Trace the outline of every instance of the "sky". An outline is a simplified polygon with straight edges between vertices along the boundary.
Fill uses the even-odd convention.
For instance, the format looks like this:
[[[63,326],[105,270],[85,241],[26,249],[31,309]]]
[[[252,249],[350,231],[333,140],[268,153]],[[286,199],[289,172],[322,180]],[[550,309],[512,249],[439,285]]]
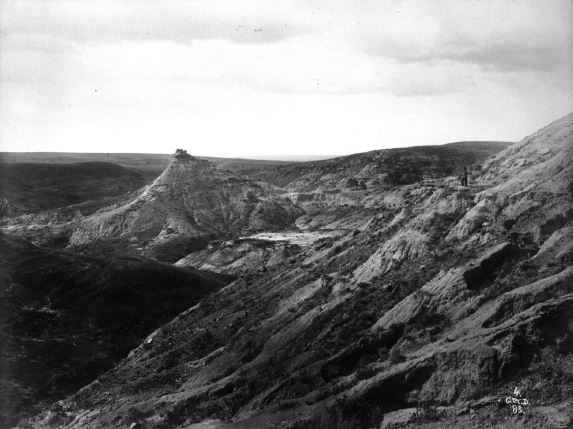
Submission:
[[[464,140],[494,140],[517,141],[573,110],[573,3],[569,0],[388,0],[108,0],[1,0],[0,5],[0,151],[116,152],[169,153],[180,147],[195,155],[264,158],[318,155],[340,155],[384,148],[447,143]]]

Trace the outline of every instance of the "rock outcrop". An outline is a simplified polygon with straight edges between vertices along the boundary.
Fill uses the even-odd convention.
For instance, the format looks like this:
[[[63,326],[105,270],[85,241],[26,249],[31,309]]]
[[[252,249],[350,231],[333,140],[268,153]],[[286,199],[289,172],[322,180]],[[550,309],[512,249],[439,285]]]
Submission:
[[[141,247],[150,249],[165,247],[182,239],[193,241],[228,238],[253,231],[282,229],[290,225],[301,212],[289,199],[281,198],[277,188],[244,176],[239,176],[216,168],[211,162],[194,157],[179,149],[165,170],[153,183],[143,189],[138,196],[121,205],[104,208],[80,221],[74,229],[69,242],[70,246],[85,245],[97,240],[121,237],[129,239],[132,247]],[[173,254],[165,258],[174,262],[185,254],[174,246]]]
[[[356,178],[374,169],[351,157],[352,168],[333,162],[306,170],[300,179],[288,176],[289,197],[307,210],[294,224],[305,232],[325,235],[291,249],[287,258],[273,258],[282,248],[266,243],[259,249],[256,241],[216,243],[186,256],[178,265],[217,267],[217,271],[237,273],[237,279],[158,329],[109,372],[27,423],[48,428],[49,412],[70,416],[67,428],[107,427],[194,428],[359,428],[388,426],[391,422],[413,426],[428,423],[430,427],[494,427],[512,414],[504,399],[518,385],[532,404],[528,424],[544,427],[551,415],[559,415],[559,421],[570,421],[566,405],[573,385],[573,255],[570,243],[572,198],[570,170],[573,115],[569,115],[490,159],[469,187],[461,187],[455,177],[420,177],[419,172],[390,175],[383,187],[368,182],[365,189],[345,188],[329,194],[323,190],[341,182],[334,170]],[[217,229],[217,225],[252,227],[252,217],[262,200],[272,213],[293,210],[278,196],[265,198],[254,190],[255,182],[246,181],[255,198],[242,194],[241,205],[223,184],[225,175],[185,157],[188,162],[173,161],[163,176],[131,203],[105,215],[120,222],[91,218],[94,234],[116,228],[119,234],[153,231],[152,241],[168,228],[196,237]],[[165,196],[173,196],[193,222],[185,222],[173,214],[174,203]],[[256,216],[275,226],[275,215]],[[404,149],[400,165],[407,165],[409,152]],[[265,269],[249,269],[255,259]],[[221,200],[234,210],[220,210]],[[211,189],[210,197],[197,189]]]

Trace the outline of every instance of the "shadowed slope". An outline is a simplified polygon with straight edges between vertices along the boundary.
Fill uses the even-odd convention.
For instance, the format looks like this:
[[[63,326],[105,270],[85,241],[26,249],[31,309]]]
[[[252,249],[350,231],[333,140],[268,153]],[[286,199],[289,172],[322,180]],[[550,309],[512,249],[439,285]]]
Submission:
[[[469,188],[458,186],[454,177],[358,191],[348,212],[339,211],[337,234],[308,242],[307,246],[290,247],[288,259],[265,264],[264,270],[245,272],[241,277],[158,330],[112,370],[51,411],[69,422],[68,428],[97,427],[130,427],[133,423],[152,428],[359,428],[388,426],[399,412],[410,418],[401,422],[411,427],[438,419],[440,427],[493,427],[512,411],[501,401],[518,384],[532,403],[532,422],[543,428],[548,414],[572,422],[566,401],[573,397],[573,260],[571,203],[571,177],[558,167],[570,165],[573,118],[571,114],[485,163],[485,173]],[[205,249],[198,258],[189,257],[180,263],[217,262],[222,272],[236,260],[224,257],[222,246],[212,246],[212,260]],[[314,212],[305,214],[307,225],[332,225],[318,206]],[[47,413],[32,420],[40,427],[47,426]],[[515,181],[502,175],[508,169]],[[468,417],[472,408],[478,417]]]
[[[93,162],[89,163],[59,164],[47,164],[25,163],[12,164],[0,163],[0,199],[6,199],[10,209],[0,213],[0,218],[4,215],[11,216],[26,213],[31,213],[85,202],[89,200],[100,200],[93,203],[92,211],[111,202],[110,198],[119,196],[128,192],[136,190],[145,185],[146,180],[140,173],[114,164],[103,162]]]
[[[39,248],[25,241],[0,233],[0,345],[0,377],[1,391],[0,428],[15,423],[19,414],[36,410],[47,403],[59,399],[81,387],[115,364],[152,331],[208,294],[217,290],[228,282],[228,278],[192,269],[183,269],[141,258],[99,258],[82,256],[67,252]]]

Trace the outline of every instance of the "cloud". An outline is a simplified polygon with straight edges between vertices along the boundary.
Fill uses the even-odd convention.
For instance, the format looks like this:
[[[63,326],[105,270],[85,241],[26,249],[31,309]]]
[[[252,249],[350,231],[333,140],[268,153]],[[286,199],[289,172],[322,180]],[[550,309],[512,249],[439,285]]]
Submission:
[[[499,72],[526,71],[530,70],[547,71],[566,67],[571,64],[573,7],[570,2],[557,0],[542,2],[530,0],[517,1],[473,0],[443,0],[439,2],[431,0],[422,0],[414,2],[402,1],[385,2],[363,1],[354,9],[346,2],[334,15],[337,28],[360,49],[372,56],[392,58],[404,63],[413,62],[435,63],[439,62],[462,63],[479,66],[485,70]],[[348,13],[343,15],[342,10]]]
[[[84,73],[93,75],[92,68],[107,76],[124,73],[134,76],[145,76],[156,72],[160,78],[235,85],[279,93],[307,93],[356,94],[368,92],[385,92],[400,96],[439,95],[462,91],[487,73],[545,71],[567,68],[571,61],[570,6],[556,1],[542,2],[454,1],[357,1],[335,0],[327,2],[248,0],[238,2],[234,0],[116,1],[106,0],[89,2],[69,0],[8,0],[0,11],[3,31],[2,48],[10,57],[2,59],[6,75],[29,80],[38,73],[30,68],[57,69],[56,60],[73,69],[72,59],[81,57],[83,62],[95,61],[94,66],[85,65]],[[54,56],[52,61],[42,56],[41,51]]]
[[[451,62],[473,64],[490,71],[508,72],[521,71],[549,71],[560,68],[567,67],[570,63],[570,59],[567,54],[567,46],[543,45],[536,46],[520,42],[502,40],[496,41],[477,41],[460,38],[456,38],[428,47],[402,45],[392,42],[367,48],[367,52],[379,56],[389,57],[405,63],[415,62],[424,63]]]
[[[170,83],[219,86],[282,94],[333,94],[346,95],[382,92],[399,96],[426,96],[458,92],[473,82],[462,67],[445,67],[441,65],[400,64],[392,59],[372,58],[342,41],[317,40],[309,35],[295,37],[269,45],[236,44],[225,40],[198,40],[188,46],[168,41],[129,41],[83,46],[53,36],[5,38],[5,53],[1,59],[4,81],[37,86],[43,83],[48,94],[56,100],[72,90],[74,85],[89,82],[95,87],[136,80],[147,83],[148,87],[164,87]]]
[[[455,66],[440,64],[401,64],[392,59],[374,59],[350,47],[327,41],[318,41],[308,36],[298,36],[271,46],[237,45],[225,40],[200,40],[189,46],[165,42],[144,43],[126,42],[119,44],[97,46],[85,51],[81,61],[85,64],[82,68],[95,80],[112,80],[118,76],[128,79],[147,79],[150,85],[160,85],[171,81],[180,83],[213,85],[231,88],[243,88],[251,91],[284,94],[331,94],[345,95],[375,93],[385,93],[397,96],[420,96],[443,95],[462,91],[474,83],[475,70],[461,65]]]
[[[463,138],[518,138],[520,128],[532,132],[531,123],[542,125],[570,107],[571,3],[554,1],[427,0],[411,1],[347,0],[309,1],[295,0],[173,0],[93,0],[4,0],[0,8],[0,112],[2,141],[14,147],[73,147],[80,140],[94,150],[142,151],[165,151],[164,142],[204,142],[212,153],[241,155],[232,145],[238,141],[242,152],[256,154],[257,150],[322,153],[344,153],[352,141],[353,150],[366,150],[388,145],[436,143]]]
[[[108,0],[87,2],[75,0],[6,0],[0,10],[3,30],[5,34],[45,34],[84,44],[155,40],[160,40],[186,44],[198,39],[224,39],[239,43],[272,43],[306,31],[302,26],[281,16],[282,7],[277,7],[275,2],[271,5],[259,0],[247,0],[239,2],[229,0],[213,1],[179,0],[172,1],[162,0],[147,1],[135,0],[114,1]]]

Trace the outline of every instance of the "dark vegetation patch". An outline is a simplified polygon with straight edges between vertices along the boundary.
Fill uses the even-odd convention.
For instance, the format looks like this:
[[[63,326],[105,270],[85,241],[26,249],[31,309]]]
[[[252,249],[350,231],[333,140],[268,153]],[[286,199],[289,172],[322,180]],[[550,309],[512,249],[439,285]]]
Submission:
[[[12,164],[23,163],[30,163],[47,165],[60,164],[91,163],[111,163],[140,172],[150,181],[159,176],[168,164],[171,157],[170,154],[119,153],[99,153],[31,152],[20,153],[8,152],[0,152],[0,158],[3,162]],[[290,161],[262,160],[251,159],[229,158],[197,157],[200,159],[209,160],[219,168],[229,170],[239,174],[252,175],[262,170],[278,165],[294,163]]]
[[[444,242],[446,237],[450,231],[461,219],[464,216],[465,212],[460,210],[458,213],[435,213],[424,225],[423,232],[428,233],[429,235],[429,241],[428,245],[433,248],[438,247]]]
[[[156,235],[157,231],[150,231],[135,235],[99,238],[84,244],[74,246],[69,248],[74,252],[87,256],[106,257],[113,255],[120,257],[130,256],[135,258],[142,256],[162,262],[170,263],[174,263],[191,253],[205,248],[212,240],[213,236],[193,237],[188,237],[181,235],[174,235],[160,243],[156,244],[149,248],[142,247],[149,243]],[[43,246],[53,248],[60,248],[52,245],[55,237],[47,236],[52,240],[47,242],[42,243]],[[69,243],[69,237],[61,237],[62,242]]]
[[[149,250],[143,253],[145,256],[153,258],[163,262],[174,263],[193,252],[203,249],[211,242],[211,237],[206,237],[192,238],[181,235],[177,235],[160,243],[155,245]]]
[[[546,240],[553,232],[562,227],[573,220],[573,208],[570,208],[560,213],[556,214],[543,222],[538,228],[537,238],[537,242],[542,242]]]
[[[89,200],[99,200],[92,203],[93,207],[82,207],[85,211],[94,210],[110,202],[107,198],[116,197],[138,189],[145,185],[147,181],[143,175],[136,171],[107,162],[89,162],[69,164],[36,164],[26,163],[10,164],[0,163],[0,197],[6,198],[16,214],[30,213],[83,203]]]
[[[517,287],[532,283],[547,275],[547,273],[542,274],[537,265],[531,258],[537,253],[538,247],[533,240],[531,234],[522,234],[512,233],[508,235],[509,241],[513,245],[511,254],[486,276],[487,280],[484,287],[481,291],[485,299],[493,299]]]
[[[360,423],[351,427],[373,427],[377,425],[382,421],[384,412],[400,409],[408,406],[406,398],[408,392],[419,389],[430,377],[434,369],[431,365],[423,365],[405,372],[398,372],[379,381],[369,386],[363,394],[356,398],[344,398],[340,403],[343,414],[354,417]]]
[[[366,166],[372,166],[377,174],[386,175],[386,181],[388,185],[401,185],[413,183],[419,181],[424,177],[442,177],[456,173],[464,166],[469,166],[481,161],[488,156],[500,151],[507,145],[503,142],[482,146],[477,141],[472,144],[453,146],[427,146],[373,151],[319,161],[306,162],[275,166],[258,172],[255,176],[282,187],[296,181],[305,181],[302,191],[311,191],[321,184],[321,177],[334,174],[342,178],[354,178]]]
[[[505,244],[500,249],[491,253],[486,257],[484,257],[477,262],[476,265],[470,268],[463,273],[464,280],[470,290],[477,290],[490,281],[495,277],[498,271],[506,262],[516,258],[518,255],[519,250],[515,245],[509,244]]]
[[[186,269],[181,269],[144,258],[132,257],[110,258],[81,256],[73,253],[39,248],[21,240],[0,234],[2,263],[0,269],[2,283],[0,304],[1,324],[1,356],[4,367],[0,379],[10,389],[2,391],[8,408],[1,410],[2,427],[14,424],[19,416],[38,411],[45,404],[64,397],[93,380],[104,371],[112,367],[152,331],[229,281],[228,277]]]

